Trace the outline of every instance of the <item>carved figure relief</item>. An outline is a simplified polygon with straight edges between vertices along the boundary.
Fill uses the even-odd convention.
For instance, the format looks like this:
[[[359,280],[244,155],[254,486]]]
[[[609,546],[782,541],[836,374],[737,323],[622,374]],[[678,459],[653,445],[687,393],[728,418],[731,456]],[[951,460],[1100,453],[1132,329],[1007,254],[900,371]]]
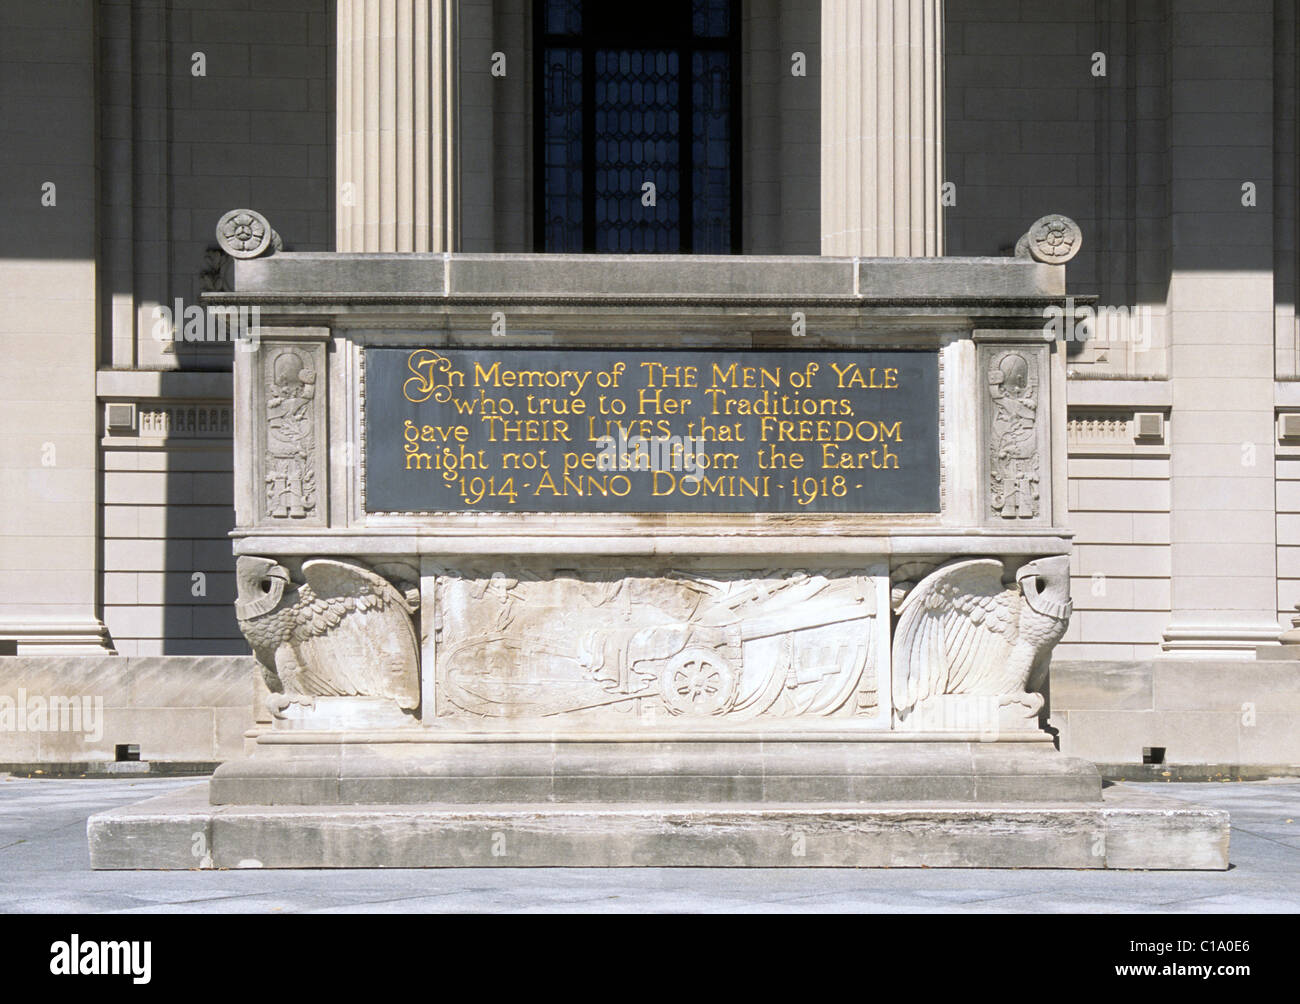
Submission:
[[[268,515],[277,518],[303,518],[316,509],[315,438],[315,415],[316,373],[311,363],[294,349],[282,349],[271,358],[266,397],[266,421],[265,484]]]
[[[205,292],[227,292],[231,290],[231,272],[230,265],[231,259],[221,248],[207,248],[204,253],[204,261],[200,276],[201,290]]]
[[[988,386],[992,409],[989,444],[991,509],[1005,519],[1030,518],[1038,516],[1040,501],[1040,462],[1038,426],[1039,396],[1035,369],[1022,353],[1007,351],[993,357],[988,370]]]
[[[403,710],[417,709],[420,700],[418,636],[412,619],[420,601],[416,590],[401,591],[388,580],[357,563],[325,559],[303,561],[301,582],[294,582],[289,568],[268,557],[241,556],[236,565],[238,624],[260,663],[272,695],[269,706],[278,718],[290,703],[313,706],[315,697],[357,696],[390,698]]]
[[[438,578],[437,716],[485,719],[576,716],[595,722],[621,715],[659,716],[660,723],[725,717],[736,721],[765,717],[870,715],[878,707],[875,661],[875,585],[870,577],[836,573],[757,573],[715,578],[681,572],[662,577],[578,577],[572,573],[541,579],[523,572],[477,578],[464,571]]]
[[[950,694],[989,698],[999,724],[1033,728],[1044,697],[1032,690],[1053,649],[1066,630],[1073,607],[1069,595],[1069,557],[1055,556],[1027,562],[1017,570],[1014,586],[1003,585],[1003,562],[990,558],[963,560],[944,565],[920,581],[901,604],[893,647],[893,703],[899,726],[928,729],[953,724],[944,705]]]

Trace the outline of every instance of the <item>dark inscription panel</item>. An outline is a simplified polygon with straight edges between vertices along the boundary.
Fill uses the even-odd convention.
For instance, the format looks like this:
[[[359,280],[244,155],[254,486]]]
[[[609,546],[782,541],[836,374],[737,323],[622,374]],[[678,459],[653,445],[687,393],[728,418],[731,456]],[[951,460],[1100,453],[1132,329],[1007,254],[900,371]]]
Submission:
[[[378,348],[366,349],[366,505],[367,511],[805,513],[938,512],[939,506],[938,364],[935,351],[824,352],[729,352],[717,350],[475,350]]]

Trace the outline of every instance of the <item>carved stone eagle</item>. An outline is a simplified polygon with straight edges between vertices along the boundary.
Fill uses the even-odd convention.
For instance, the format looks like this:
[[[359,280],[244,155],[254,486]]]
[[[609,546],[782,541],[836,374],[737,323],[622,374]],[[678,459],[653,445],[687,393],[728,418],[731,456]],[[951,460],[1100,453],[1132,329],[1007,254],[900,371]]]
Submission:
[[[317,696],[358,696],[390,698],[406,711],[419,706],[419,644],[412,618],[415,607],[396,587],[376,573],[351,562],[323,559],[306,560],[301,567],[305,583],[292,584],[289,570],[270,558],[241,556],[236,565],[238,624],[260,662],[269,688],[274,692],[268,705],[277,716],[292,702],[312,706]]]
[[[893,652],[893,701],[896,715],[901,724],[929,699],[942,695],[963,694],[998,698],[998,706],[1024,705],[1026,717],[1036,716],[1044,703],[1041,694],[1028,692],[1031,678],[1064,633],[1073,607],[1069,595],[1069,557],[1057,556],[1030,561],[1018,569],[1015,586],[1004,586],[1002,561],[989,558],[956,561],[939,568],[924,578],[900,605]]]

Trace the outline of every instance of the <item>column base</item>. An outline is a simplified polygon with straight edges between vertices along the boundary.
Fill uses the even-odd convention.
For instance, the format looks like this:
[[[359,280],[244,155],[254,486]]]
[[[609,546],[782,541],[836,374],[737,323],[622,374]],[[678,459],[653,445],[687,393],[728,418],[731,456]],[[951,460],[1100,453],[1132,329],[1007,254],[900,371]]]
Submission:
[[[1275,622],[1262,622],[1257,624],[1230,625],[1220,624],[1186,624],[1172,625],[1165,630],[1161,646],[1164,652],[1180,657],[1187,658],[1238,656],[1244,659],[1253,659],[1259,646],[1276,645],[1283,628]]]
[[[48,620],[26,619],[19,621],[0,621],[0,639],[14,641],[16,650],[8,654],[25,655],[96,655],[115,654],[106,627],[96,618],[80,619]]]

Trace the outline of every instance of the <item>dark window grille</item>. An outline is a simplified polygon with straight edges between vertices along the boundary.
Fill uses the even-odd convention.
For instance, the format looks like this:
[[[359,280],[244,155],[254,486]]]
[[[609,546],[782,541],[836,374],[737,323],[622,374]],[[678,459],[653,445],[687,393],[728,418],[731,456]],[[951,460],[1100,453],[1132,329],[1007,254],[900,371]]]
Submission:
[[[657,0],[650,8],[604,0],[536,0],[534,23],[538,73],[535,114],[535,247],[546,252],[739,253],[740,247],[739,97],[739,0]],[[646,182],[655,185],[653,206],[642,202]]]

